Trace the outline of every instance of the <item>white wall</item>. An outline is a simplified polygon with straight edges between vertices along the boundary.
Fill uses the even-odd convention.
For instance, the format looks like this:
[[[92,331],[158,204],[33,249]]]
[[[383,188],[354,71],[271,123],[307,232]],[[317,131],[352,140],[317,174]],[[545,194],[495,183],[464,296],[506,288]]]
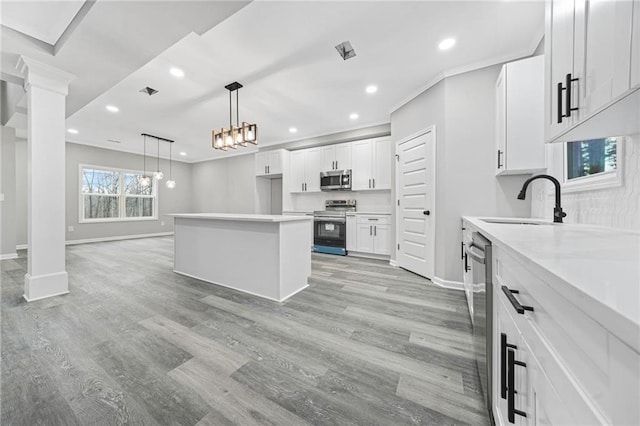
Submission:
[[[640,230],[640,134],[625,137],[624,149],[622,186],[605,189],[566,193],[562,193],[562,208],[568,216],[563,220],[567,223],[579,223],[635,230]],[[528,196],[532,196],[532,216],[552,220],[555,201],[551,183],[546,181],[534,181],[531,185]],[[548,146],[547,156],[548,172],[557,178],[562,182],[563,171],[561,167],[563,156],[563,144],[553,144]]]
[[[496,178],[494,174],[495,94],[495,83],[501,66],[493,66],[446,78],[391,114],[392,139],[394,143],[431,125],[436,125],[436,195],[435,276],[448,281],[461,281],[462,276],[460,260],[461,216],[529,216],[530,202],[516,199],[520,187],[528,176],[513,176]]]
[[[163,215],[170,213],[190,212],[192,208],[191,203],[191,178],[190,165],[182,162],[173,162],[173,178],[177,183],[176,188],[169,190],[164,184],[168,176],[169,165],[167,160],[160,160],[160,169],[165,172],[165,178],[158,187],[158,220],[97,223],[79,223],[79,168],[80,164],[138,170],[142,169],[143,156],[117,151],[76,144],[67,142],[66,149],[66,226],[73,226],[74,231],[66,231],[66,241],[169,232],[173,231],[173,220]],[[26,141],[21,141],[16,144],[16,210],[17,244],[27,244],[27,232],[26,213],[27,209],[26,190],[27,177],[26,160]]]
[[[191,194],[193,212],[200,213],[206,212],[227,213],[255,213],[255,201],[256,183],[254,163],[254,154],[237,156],[191,164],[191,175],[193,184]]]

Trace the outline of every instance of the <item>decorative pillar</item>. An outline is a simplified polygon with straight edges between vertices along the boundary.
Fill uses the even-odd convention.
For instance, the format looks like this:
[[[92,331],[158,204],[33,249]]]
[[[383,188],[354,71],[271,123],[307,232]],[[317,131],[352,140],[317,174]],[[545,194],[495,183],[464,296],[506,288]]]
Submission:
[[[65,265],[65,98],[68,92],[68,86],[74,76],[43,63],[21,56],[16,67],[23,73],[28,104],[27,187],[28,243],[28,265],[24,288],[24,299],[31,301],[68,293],[68,276]]]

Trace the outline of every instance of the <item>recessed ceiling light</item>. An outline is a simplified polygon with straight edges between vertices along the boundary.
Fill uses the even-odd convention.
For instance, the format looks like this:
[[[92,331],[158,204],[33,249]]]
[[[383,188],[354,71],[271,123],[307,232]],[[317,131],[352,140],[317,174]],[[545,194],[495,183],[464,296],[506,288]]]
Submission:
[[[351,120],[355,120],[359,118],[359,115],[356,113],[351,113],[349,117]]]
[[[188,154],[185,152],[180,152],[179,154],[182,156],[186,156]]]
[[[290,127],[289,130],[290,133],[295,133],[297,132],[297,128],[293,127]]]
[[[450,48],[455,45],[456,41],[455,39],[451,38],[447,38],[440,42],[439,47],[440,50],[446,50]]]
[[[370,85],[366,87],[366,92],[370,94],[376,93],[378,89],[377,86],[374,85]]]
[[[114,113],[119,111],[119,108],[115,106],[111,105],[107,105],[106,108],[109,111]]]
[[[170,74],[178,78],[181,78],[185,76],[184,71],[178,68],[173,67],[173,68],[170,69]]]
[[[77,134],[80,132],[77,130],[72,128],[68,128],[70,129],[67,129],[67,132],[71,134]]]

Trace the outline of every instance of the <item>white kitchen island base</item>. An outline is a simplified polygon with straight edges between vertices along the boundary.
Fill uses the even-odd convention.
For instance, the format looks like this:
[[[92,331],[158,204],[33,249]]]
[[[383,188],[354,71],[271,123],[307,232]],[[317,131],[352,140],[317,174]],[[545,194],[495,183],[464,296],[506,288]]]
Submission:
[[[308,286],[307,280],[311,273],[311,244],[310,233],[312,217],[300,216],[219,214],[174,214],[174,240],[174,272],[208,282],[280,302],[285,300]]]

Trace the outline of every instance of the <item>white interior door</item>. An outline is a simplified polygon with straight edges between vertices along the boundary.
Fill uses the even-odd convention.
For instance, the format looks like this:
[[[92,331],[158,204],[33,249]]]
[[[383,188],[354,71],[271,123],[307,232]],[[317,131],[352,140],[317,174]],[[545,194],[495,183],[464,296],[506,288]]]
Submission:
[[[434,273],[435,195],[435,128],[431,128],[425,132],[396,143],[396,152],[398,159],[396,172],[397,178],[397,195],[399,202],[397,209],[397,238],[398,242],[397,255],[398,266],[428,278],[432,278]]]

